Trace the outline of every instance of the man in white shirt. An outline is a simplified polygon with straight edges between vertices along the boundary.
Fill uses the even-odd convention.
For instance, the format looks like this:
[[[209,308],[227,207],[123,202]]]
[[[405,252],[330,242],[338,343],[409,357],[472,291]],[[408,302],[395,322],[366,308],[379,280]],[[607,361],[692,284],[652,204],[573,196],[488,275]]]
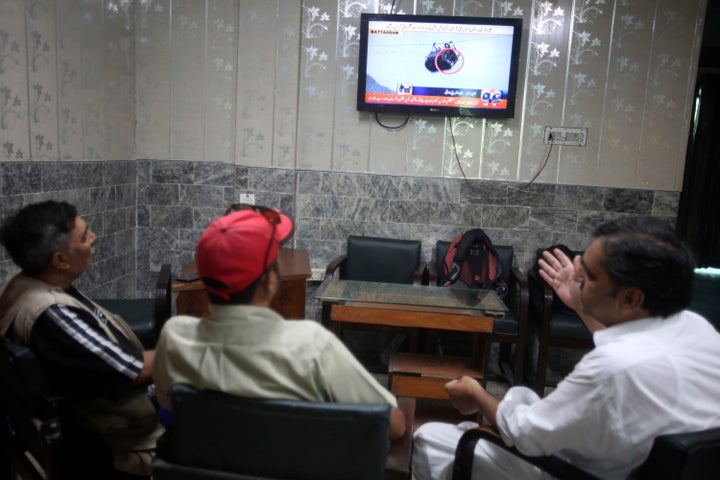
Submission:
[[[591,244],[583,255],[571,260],[560,251],[545,252],[540,273],[566,304],[576,310],[593,334],[595,346],[553,392],[541,399],[530,388],[512,387],[501,401],[487,393],[475,380],[465,377],[447,383],[446,389],[457,409],[466,414],[481,412],[499,431],[506,444],[513,445],[527,455],[558,455],[590,473],[604,479],[625,479],[646,459],[655,437],[662,434],[697,431],[720,426],[720,336],[704,318],[685,309],[692,299],[693,257],[688,247],[667,223],[652,217],[636,217],[617,220],[597,227]],[[476,425],[466,422],[459,425],[428,423],[416,431],[413,458],[413,471],[417,480],[450,479],[457,441],[464,431]],[[475,451],[473,478],[531,479],[549,478],[531,465],[481,440]]]

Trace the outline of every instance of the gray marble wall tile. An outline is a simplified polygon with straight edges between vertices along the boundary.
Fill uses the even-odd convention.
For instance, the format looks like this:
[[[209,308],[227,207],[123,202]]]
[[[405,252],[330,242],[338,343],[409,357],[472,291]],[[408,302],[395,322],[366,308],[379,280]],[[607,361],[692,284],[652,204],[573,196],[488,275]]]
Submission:
[[[154,161],[151,167],[151,182],[158,184],[190,184],[194,183],[195,174],[194,162],[182,161]]]
[[[554,232],[573,232],[577,231],[577,210],[554,208],[533,207],[530,212],[529,225],[531,229],[539,229],[550,230]]]
[[[412,199],[418,201],[458,203],[460,200],[460,190],[459,185],[455,182],[449,182],[443,179],[425,178],[414,178],[412,181]]]
[[[452,182],[458,182],[460,185],[461,201],[469,203],[503,205],[507,204],[508,192],[508,184],[504,182],[494,181],[468,180],[446,180]]]
[[[2,168],[2,177],[3,195],[14,195],[34,193],[42,191],[41,180],[41,164],[28,162],[4,162]]]
[[[235,185],[237,177],[237,173],[236,166],[234,165],[223,163],[206,163],[197,163],[195,167],[195,172],[194,176],[195,184],[204,185]]]
[[[367,177],[369,182],[368,189],[368,197],[393,200],[407,200],[413,198],[413,179],[409,177],[402,177],[388,176],[372,175]]]
[[[167,229],[189,228],[193,226],[193,208],[190,206],[168,206],[156,205],[151,207],[150,223],[151,227]]]
[[[89,189],[90,200],[97,210],[103,211],[114,209],[116,204],[116,189],[111,186],[105,186],[107,187],[93,188]]]
[[[297,171],[298,183],[298,194],[303,194],[308,195],[321,193],[321,186],[323,173],[314,171],[301,171]]]
[[[325,238],[321,230],[324,221],[320,219],[296,218],[294,220],[296,237],[311,240],[321,240]],[[334,228],[330,231],[334,233]]]
[[[497,181],[400,177],[393,176],[283,170],[186,161],[141,160],[109,162],[0,162],[0,212],[4,217],[24,205],[46,199],[61,199],[73,203],[99,236],[92,271],[80,278],[87,288],[127,296],[149,295],[148,283],[162,263],[170,262],[176,274],[192,260],[198,239],[209,222],[221,215],[228,204],[238,200],[241,193],[255,193],[256,203],[277,206],[292,214],[297,225],[291,246],[308,250],[313,268],[321,268],[344,251],[348,235],[364,235],[421,240],[423,262],[432,262],[437,239],[450,240],[466,229],[482,227],[496,244],[514,245],[516,263],[524,269],[532,264],[535,249],[562,242],[577,250],[585,250],[595,227],[605,221],[629,214],[648,213],[674,221],[680,193],[542,184],[529,186]],[[0,281],[5,281],[17,270],[4,251],[0,257]],[[69,180],[80,169],[85,180]],[[40,183],[41,176],[55,179]],[[100,181],[90,186],[87,178]]]
[[[131,183],[131,184],[135,185],[137,181],[137,162],[129,161],[120,161],[116,162],[102,162],[103,180],[103,185],[112,186]]]
[[[178,205],[179,201],[179,184],[139,184],[137,191],[137,199],[138,205]]]
[[[561,232],[562,233],[554,233],[551,244],[566,244],[571,250],[578,251],[585,251],[592,241],[591,236],[586,234]]]
[[[249,189],[249,168],[244,166],[236,166],[235,180],[234,184],[237,188],[242,189]]]
[[[340,209],[340,200],[336,197],[308,195],[299,194],[297,200],[297,205],[296,216],[300,218],[304,217],[313,218],[343,218]]]
[[[371,177],[363,175],[344,173],[329,173],[322,176],[321,189],[323,195],[350,197],[368,197],[371,183]]]
[[[606,191],[604,209],[608,211],[617,212],[629,213],[641,215],[648,215],[652,213],[653,199],[653,192],[644,190],[618,189],[608,188]]]
[[[192,222],[190,226],[193,229],[204,231],[211,222],[222,215],[223,215],[228,205],[224,205],[219,207],[199,207],[193,208],[193,213]]]
[[[247,187],[255,191],[262,191],[295,194],[295,174],[293,170],[262,168],[254,168],[248,170],[248,183]]]
[[[581,211],[578,216],[578,233],[583,233],[591,236],[595,228],[603,223],[628,215],[614,212]]]
[[[483,221],[482,228],[506,228],[510,229],[527,228],[529,220],[530,207],[510,206],[487,205],[483,209]]]
[[[368,236],[388,238],[405,239],[416,239],[412,237],[412,226],[408,223],[388,223],[384,222],[376,223],[366,223],[364,225],[364,235]]]
[[[314,221],[310,224],[307,224],[307,220],[304,220],[306,227],[297,231],[298,238],[305,238],[303,234],[306,232],[309,233],[308,239],[345,242],[349,235],[366,235],[366,224],[360,221],[328,219],[319,221],[318,225]],[[309,231],[316,226],[320,226],[316,231]]]
[[[206,207],[227,208],[225,196],[225,191],[224,187],[216,185],[179,185],[179,192],[178,203],[182,205],[198,207]]]
[[[513,185],[508,185],[508,192],[507,205],[529,206],[534,207],[554,205],[555,201],[556,191],[555,185],[549,184],[518,184],[517,186]]]
[[[136,162],[137,166],[136,165],[137,180],[136,180],[138,184],[146,183],[150,183],[152,180],[152,165],[154,162],[153,160],[149,160],[141,159]]]
[[[295,216],[295,199],[294,195],[284,193],[268,192],[255,192],[255,204],[270,207],[276,207],[287,213],[294,218]]]
[[[150,207],[147,205],[138,205],[137,210],[136,216],[137,222],[137,227],[150,227]]]
[[[73,187],[79,189],[96,187],[103,184],[103,167],[101,162],[80,162],[75,164],[73,170],[76,180]]]
[[[131,184],[121,184],[114,187],[116,193],[115,197],[116,199],[116,203],[115,208],[121,208],[130,207],[135,208],[137,204],[136,203],[137,187],[135,183]]]
[[[676,218],[679,205],[680,192],[672,192],[656,191],[654,194],[654,199],[652,209],[652,215],[659,216]]]

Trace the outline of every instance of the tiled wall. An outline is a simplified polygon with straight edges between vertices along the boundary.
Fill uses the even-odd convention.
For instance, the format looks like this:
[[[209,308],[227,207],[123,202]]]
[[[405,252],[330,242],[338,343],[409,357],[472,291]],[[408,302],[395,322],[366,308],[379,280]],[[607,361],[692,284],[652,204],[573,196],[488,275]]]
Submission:
[[[0,196],[2,217],[25,204],[47,198],[64,199],[76,204],[98,237],[93,267],[79,285],[92,293],[121,297],[148,294],[154,272],[158,271],[161,263],[170,262],[176,274],[192,259],[196,242],[207,224],[243,193],[254,193],[258,204],[282,207],[296,219],[296,231],[292,246],[309,251],[312,267],[323,267],[343,251],[346,238],[350,234],[416,239],[423,241],[423,261],[433,261],[433,246],[437,239],[449,240],[466,229],[482,227],[497,244],[510,244],[515,247],[517,264],[524,268],[530,264],[536,248],[562,242],[574,249],[584,249],[594,226],[607,219],[630,214],[651,214],[675,220],[679,194],[674,192],[542,184],[532,185],[493,181],[422,178],[243,167],[216,163],[144,160],[115,162],[0,162]],[[5,282],[14,269],[4,250],[0,266],[0,285]],[[137,267],[137,293],[134,273]]]
[[[10,214],[27,204],[50,199],[67,201],[74,204],[97,236],[92,268],[78,280],[77,285],[92,296],[112,298],[131,297],[150,290],[153,275],[146,267],[136,268],[136,161],[119,161],[112,162],[0,162],[0,218],[4,219]],[[0,287],[4,284],[17,270],[3,247],[0,251]]]

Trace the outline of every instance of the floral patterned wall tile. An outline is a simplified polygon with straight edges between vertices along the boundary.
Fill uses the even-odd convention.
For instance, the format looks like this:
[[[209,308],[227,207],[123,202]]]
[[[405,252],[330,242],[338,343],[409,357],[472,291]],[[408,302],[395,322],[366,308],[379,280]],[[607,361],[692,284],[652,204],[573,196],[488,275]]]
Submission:
[[[57,73],[56,66],[57,45],[56,41],[55,2],[51,0],[31,0],[26,3],[27,24],[26,39],[28,62],[28,112],[30,135],[30,154],[32,158],[44,160],[58,160],[57,87]]]
[[[170,53],[170,26],[171,0],[140,1],[135,10],[136,16],[135,56],[137,125],[136,130],[136,158],[146,158],[165,159],[170,158],[171,86],[172,79],[166,73],[170,71],[172,57]]]
[[[240,3],[226,0],[213,0],[207,3],[207,41],[205,59],[205,77],[206,81],[205,110],[206,137],[203,158],[225,163],[235,163],[235,143],[234,138],[235,130],[238,72],[238,19]],[[243,70],[249,67],[244,65]]]
[[[336,47],[335,24],[337,5],[336,0],[314,0],[310,2],[302,1],[299,95],[299,108],[296,168],[305,168],[325,170],[332,168],[333,116],[335,70],[333,66],[337,58]]]
[[[205,41],[207,25],[205,11],[206,3],[193,0],[173,0],[171,24],[172,36],[170,53],[172,57],[170,76],[171,81],[170,152],[171,158],[182,159],[194,159],[203,158],[206,131],[205,104],[205,97],[207,90],[204,73]]]
[[[0,159],[21,161],[31,157],[28,126],[29,118],[27,87],[27,41],[25,17],[25,0],[0,0],[0,68],[0,148]]]

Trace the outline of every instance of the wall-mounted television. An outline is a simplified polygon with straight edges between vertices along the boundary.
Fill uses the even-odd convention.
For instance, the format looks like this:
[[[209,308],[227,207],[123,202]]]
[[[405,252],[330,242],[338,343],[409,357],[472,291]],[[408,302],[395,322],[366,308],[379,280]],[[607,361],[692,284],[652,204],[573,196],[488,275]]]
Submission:
[[[522,19],[389,14],[366,14],[361,14],[360,31],[357,106],[358,111],[496,118],[510,118],[514,116],[520,46],[522,31]]]

